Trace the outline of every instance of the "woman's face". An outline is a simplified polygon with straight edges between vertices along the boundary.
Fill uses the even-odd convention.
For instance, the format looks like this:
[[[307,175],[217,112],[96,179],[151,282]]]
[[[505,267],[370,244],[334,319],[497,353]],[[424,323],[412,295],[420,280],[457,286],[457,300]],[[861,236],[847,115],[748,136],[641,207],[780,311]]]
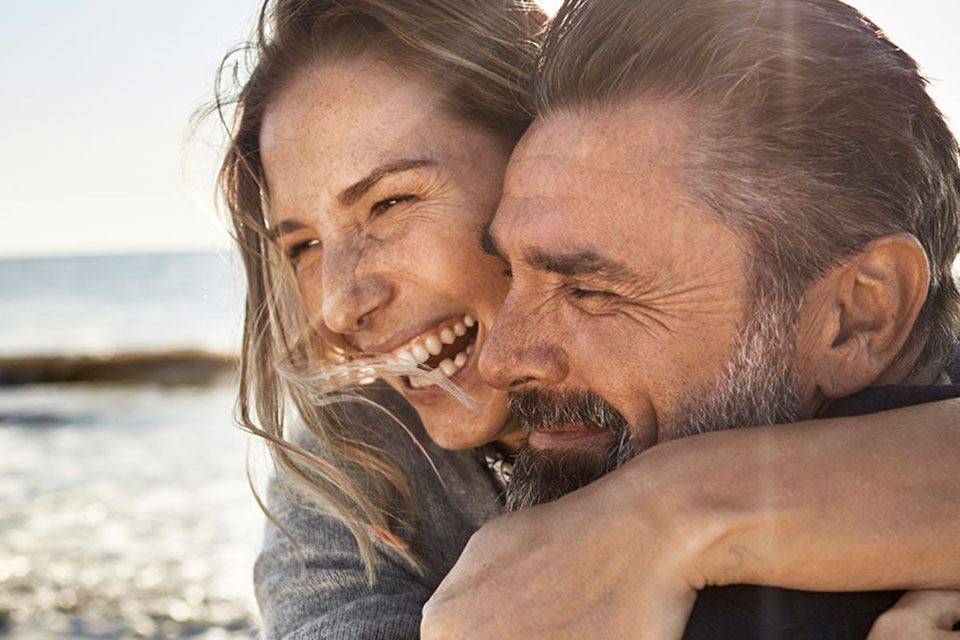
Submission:
[[[406,378],[387,380],[416,407],[431,438],[445,448],[466,448],[503,437],[508,416],[504,394],[484,384],[477,372],[478,353],[509,286],[500,261],[482,252],[478,243],[482,227],[490,221],[500,197],[503,174],[512,144],[451,114],[440,91],[402,76],[383,64],[368,59],[344,63],[321,64],[304,70],[267,110],[259,140],[270,195],[269,224],[278,242],[295,265],[298,282],[311,321],[322,334],[359,351],[391,354],[439,368],[477,402],[474,411],[466,408],[437,386],[416,387]]]

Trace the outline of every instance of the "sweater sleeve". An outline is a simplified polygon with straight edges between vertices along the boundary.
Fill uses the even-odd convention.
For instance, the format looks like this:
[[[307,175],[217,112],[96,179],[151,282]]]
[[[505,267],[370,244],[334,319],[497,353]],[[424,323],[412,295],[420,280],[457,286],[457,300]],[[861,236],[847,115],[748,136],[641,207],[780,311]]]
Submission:
[[[335,517],[305,508],[272,482],[267,498],[267,509],[290,536],[268,521],[263,546],[255,566],[254,578],[264,640],[312,638],[324,640],[408,640],[418,638],[422,606],[460,554],[470,535],[485,521],[499,512],[498,494],[473,452],[443,451],[429,440],[413,410],[400,396],[381,388],[363,392],[388,408],[408,426],[409,434],[378,410],[359,405],[348,407],[350,420],[369,429],[369,440],[388,451],[412,484],[417,500],[416,541],[414,546],[427,571],[425,577],[391,554],[388,546],[376,541],[377,582],[370,588],[356,541],[348,528]]]
[[[432,589],[410,570],[382,553],[378,553],[378,580],[373,589],[369,586],[356,542],[347,527],[333,517],[303,508],[273,487],[268,498],[269,511],[291,535],[293,542],[271,522],[267,524],[263,548],[255,566],[256,594],[261,611],[263,636],[266,640],[312,638],[327,640],[408,640],[419,637],[420,612]]]

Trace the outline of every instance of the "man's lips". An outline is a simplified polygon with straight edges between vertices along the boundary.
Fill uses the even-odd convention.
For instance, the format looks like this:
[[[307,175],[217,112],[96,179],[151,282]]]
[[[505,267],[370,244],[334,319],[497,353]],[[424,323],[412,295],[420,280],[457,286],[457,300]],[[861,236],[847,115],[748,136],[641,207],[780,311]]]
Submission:
[[[610,430],[601,428],[570,428],[566,429],[532,430],[529,435],[528,442],[531,447],[537,449],[582,449],[600,447],[606,445],[614,438],[614,434]]]

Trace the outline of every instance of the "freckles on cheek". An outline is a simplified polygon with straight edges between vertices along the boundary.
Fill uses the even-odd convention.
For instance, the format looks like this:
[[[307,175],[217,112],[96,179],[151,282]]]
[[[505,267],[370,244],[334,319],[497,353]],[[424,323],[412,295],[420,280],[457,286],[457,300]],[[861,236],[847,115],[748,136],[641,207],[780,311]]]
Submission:
[[[320,277],[319,269],[308,267],[297,272],[297,283],[300,295],[304,308],[311,322],[315,323],[321,319],[319,315],[322,309],[322,281]]]
[[[459,280],[472,278],[478,270],[482,270],[482,261],[485,255],[480,251],[478,241],[479,231],[474,238],[461,226],[435,224],[429,227],[425,225],[420,232],[408,235],[402,245],[398,243],[395,248],[398,264],[404,265],[404,268],[414,267],[416,272],[427,270],[441,281],[447,280],[454,276]]]

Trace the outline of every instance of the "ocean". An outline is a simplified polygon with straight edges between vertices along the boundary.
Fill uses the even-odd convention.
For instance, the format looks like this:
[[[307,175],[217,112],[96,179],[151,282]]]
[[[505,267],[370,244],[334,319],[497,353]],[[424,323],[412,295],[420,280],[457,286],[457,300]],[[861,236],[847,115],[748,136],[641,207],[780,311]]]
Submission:
[[[229,255],[210,252],[176,254],[0,260],[0,356],[47,355],[106,355],[129,351],[165,351],[187,348],[232,352],[238,347],[242,318],[242,276],[238,262]]]
[[[261,540],[263,521],[245,478],[246,436],[233,424],[234,374],[200,378],[153,376],[171,352],[189,352],[196,362],[231,362],[238,348],[241,323],[242,278],[236,261],[213,253],[0,260],[0,368],[26,365],[33,373],[12,383],[0,376],[0,636],[17,639],[165,637],[246,638],[255,636],[256,616],[252,593],[252,563]],[[123,368],[122,375],[92,378],[47,375],[61,369],[33,367],[34,361],[95,362],[106,368],[137,353],[136,385]],[[258,479],[267,473],[260,457],[254,454]]]

